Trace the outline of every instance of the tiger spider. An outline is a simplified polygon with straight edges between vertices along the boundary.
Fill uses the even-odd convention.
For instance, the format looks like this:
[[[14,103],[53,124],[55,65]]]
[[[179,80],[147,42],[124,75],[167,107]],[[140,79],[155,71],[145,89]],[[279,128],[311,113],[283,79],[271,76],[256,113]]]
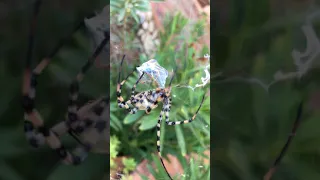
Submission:
[[[191,123],[196,117],[204,101],[205,93],[203,96],[200,104],[195,114],[190,119],[182,121],[169,121],[169,113],[171,108],[171,104],[172,100],[170,95],[171,93],[171,84],[174,77],[174,73],[167,88],[158,88],[142,92],[136,94],[135,90],[137,85],[145,73],[142,74],[133,86],[130,100],[125,101],[121,95],[121,91],[122,87],[131,74],[132,75],[134,71],[132,72],[120,83],[120,78],[122,66],[125,56],[125,54],[121,61],[118,77],[117,88],[117,96],[118,104],[119,108],[124,108],[128,110],[130,114],[135,114],[139,110],[144,110],[148,114],[154,109],[158,106],[159,102],[162,102],[163,104],[162,110],[161,110],[157,125],[157,149],[160,160],[169,178],[172,179],[165,166],[164,167],[163,159],[160,152],[161,145],[160,144],[160,128],[163,115],[165,116],[165,121],[167,125],[175,125]],[[135,106],[132,108],[128,105]]]
[[[108,33],[105,33],[105,37],[93,54],[92,56],[82,68],[70,86],[70,92],[68,109],[66,121],[59,123],[52,128],[49,128],[45,126],[42,118],[35,108],[35,102],[37,79],[44,69],[50,62],[53,57],[68,38],[62,40],[48,57],[44,58],[31,73],[31,64],[34,38],[37,19],[39,12],[41,0],[37,0],[35,3],[29,35],[29,41],[26,64],[24,71],[24,76],[22,89],[24,114],[25,115],[24,126],[25,135],[31,146],[38,147],[46,142],[49,146],[51,148],[56,151],[64,163],[78,165],[86,158],[87,154],[99,140],[101,131],[107,128],[107,121],[102,116],[107,110],[108,98],[102,97],[79,108],[78,109],[77,102],[79,91],[79,84],[88,70],[93,64],[94,61],[103,48],[109,41]],[[66,150],[60,141],[59,137],[67,132],[75,138],[80,144],[72,153]],[[71,34],[83,25],[83,21],[82,23]],[[81,140],[77,139],[81,136]]]

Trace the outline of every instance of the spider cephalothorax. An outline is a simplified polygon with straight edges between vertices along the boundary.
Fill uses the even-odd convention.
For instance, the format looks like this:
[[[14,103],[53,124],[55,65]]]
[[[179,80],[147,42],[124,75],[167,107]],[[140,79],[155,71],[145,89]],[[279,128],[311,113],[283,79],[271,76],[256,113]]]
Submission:
[[[56,53],[69,38],[71,35],[64,39],[54,48],[52,53],[46,57],[37,65],[35,69],[31,70],[32,53],[33,49],[33,44],[37,19],[39,12],[41,0],[36,0],[32,21],[30,29],[27,59],[25,69],[22,89],[24,114],[25,114],[24,128],[25,134],[31,146],[38,147],[46,142],[49,146],[49,147],[55,150],[64,163],[77,165],[83,161],[87,154],[100,139],[100,133],[108,127],[107,118],[103,116],[104,112],[107,112],[107,104],[109,103],[109,99],[105,97],[100,98],[79,108],[78,109],[77,101],[79,93],[79,83],[83,80],[84,75],[93,64],[98,55],[109,40],[108,32],[105,37],[101,42],[99,46],[78,74],[70,86],[69,103],[67,113],[66,121],[61,122],[51,128],[46,127],[44,122],[40,114],[35,107],[35,103],[37,79]],[[63,145],[59,137],[66,133],[68,133],[74,137],[80,144],[73,152],[69,152]],[[71,34],[84,25],[83,20],[81,23]]]
[[[164,165],[160,151],[161,146],[160,143],[160,136],[161,134],[160,129],[162,118],[165,117],[165,123],[168,125],[176,125],[189,123],[193,121],[198,113],[203,103],[205,95],[203,95],[202,100],[195,114],[189,119],[181,121],[169,121],[169,114],[171,107],[172,100],[171,95],[171,85],[174,75],[173,75],[167,88],[157,88],[153,90],[144,91],[136,94],[135,90],[137,85],[142,78],[146,73],[142,73],[139,78],[133,86],[131,94],[131,98],[126,102],[121,95],[121,91],[122,87],[128,78],[134,72],[130,73],[120,84],[120,77],[122,66],[125,56],[123,56],[120,66],[119,75],[118,74],[117,95],[118,105],[120,108],[124,108],[128,110],[130,114],[135,114],[139,110],[144,110],[148,114],[159,105],[161,101],[163,105],[158,121],[157,126],[157,149],[161,162],[167,173],[170,179],[172,179],[170,175]]]

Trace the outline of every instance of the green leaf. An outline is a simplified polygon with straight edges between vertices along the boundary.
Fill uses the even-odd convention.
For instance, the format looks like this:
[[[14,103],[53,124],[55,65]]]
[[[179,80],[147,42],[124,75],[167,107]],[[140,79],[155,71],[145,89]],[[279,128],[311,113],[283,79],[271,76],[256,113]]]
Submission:
[[[122,4],[124,3],[118,0],[111,0],[110,3],[111,8],[119,8],[123,7],[124,4]]]
[[[126,13],[126,9],[121,9],[119,12],[118,18],[118,22],[121,22],[124,18]]]
[[[136,167],[137,165],[134,159],[132,158],[124,158],[123,157],[122,162],[125,167],[124,172],[125,170],[126,175],[127,174],[131,171],[133,171]]]
[[[139,23],[139,18],[136,13],[135,9],[131,9],[130,14],[131,12],[132,17],[135,19],[136,23]]]
[[[112,113],[110,113],[110,116],[111,122],[115,124],[118,130],[119,128],[119,130],[122,129],[122,125],[119,119]]]
[[[136,9],[142,12],[146,12],[150,10],[150,5],[148,1],[140,1],[136,3],[135,8]]]
[[[104,155],[90,154],[86,160],[81,164],[77,166],[64,165],[60,165],[55,169],[53,171],[46,180],[58,180],[56,179],[63,180],[71,180],[69,179],[85,180],[92,179],[100,174],[101,178],[106,171],[107,173],[107,169],[109,166],[109,155]],[[96,168],[99,167],[101,168]]]
[[[139,111],[135,114],[128,114],[125,118],[123,122],[125,123],[123,124],[130,124],[136,121],[142,117],[145,112],[143,111]]]
[[[175,129],[177,138],[180,149],[183,156],[187,155],[186,154],[186,146],[184,136],[180,126],[176,125],[175,127],[174,125]]]
[[[146,130],[154,128],[156,126],[159,116],[160,113],[157,111],[155,111],[148,115],[144,115],[141,119],[141,126],[140,124],[139,129],[143,131],[144,130]]]
[[[0,163],[0,179],[9,180],[24,180],[23,176],[22,178],[21,176],[14,168],[8,165],[5,161],[1,160]]]

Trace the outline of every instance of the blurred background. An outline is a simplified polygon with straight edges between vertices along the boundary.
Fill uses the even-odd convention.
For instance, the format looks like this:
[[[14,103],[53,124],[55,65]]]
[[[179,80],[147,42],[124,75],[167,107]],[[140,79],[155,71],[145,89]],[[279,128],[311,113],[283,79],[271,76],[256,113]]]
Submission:
[[[9,0],[0,2],[0,19],[1,23],[0,34],[0,93],[0,140],[1,144],[0,153],[0,180],[42,180],[47,179],[51,180],[76,179],[81,180],[96,179],[109,179],[109,148],[100,148],[97,153],[90,153],[86,161],[77,167],[68,166],[61,163],[56,153],[46,146],[36,149],[31,148],[25,138],[23,128],[23,111],[21,103],[21,94],[22,74],[25,64],[30,20],[33,8],[33,1],[24,1]],[[92,34],[83,27],[74,34],[69,42],[63,46],[53,59],[49,66],[39,78],[37,89],[36,107],[43,116],[46,125],[51,126],[64,120],[68,102],[68,86],[92,53]],[[33,62],[33,68],[45,56],[49,54],[61,39],[65,36],[88,15],[100,12],[107,2],[96,0],[89,1],[81,0],[62,1],[44,0],[40,10],[38,24],[36,32]],[[107,93],[108,85],[108,71],[96,65],[88,73],[80,87],[80,105]],[[62,139],[68,149],[75,147],[76,142],[67,135]]]
[[[111,36],[110,49],[111,53],[110,66],[110,94],[111,98],[110,111],[110,153],[111,179],[130,179],[134,180],[145,179],[168,179],[157,155],[156,140],[156,127],[162,104],[147,116],[143,110],[131,116],[125,109],[118,108],[116,96],[116,87],[120,64],[122,56],[126,55],[121,74],[123,80],[137,66],[151,59],[156,59],[161,66],[168,70],[170,80],[174,67],[179,66],[173,83],[172,96],[173,103],[170,115],[171,122],[189,119],[198,108],[203,94],[207,96],[197,117],[193,123],[177,126],[166,126],[164,122],[161,127],[161,136],[162,154],[169,173],[174,179],[210,179],[210,99],[209,85],[207,81],[205,86],[192,89],[197,84],[202,84],[201,79],[206,77],[205,68],[210,68],[208,59],[203,57],[206,53],[210,55],[210,12],[209,1],[185,0],[162,1],[158,0],[110,0],[110,7],[111,18],[110,23]],[[122,95],[125,100],[129,100],[131,89],[138,78],[137,70],[122,88]],[[157,87],[151,83],[149,84],[138,84],[137,92],[153,89]]]
[[[320,137],[318,128],[320,124],[319,83],[318,57],[306,56],[295,61],[292,53],[294,49],[298,52],[305,52],[308,45],[312,52],[318,53],[318,37],[312,37],[313,30],[319,37],[319,19],[314,18],[312,24],[307,24],[312,16],[319,12],[319,1],[311,0],[289,0],[285,1],[265,0],[256,1],[252,0],[242,1],[235,0],[231,1],[215,1],[213,11],[213,19],[215,26],[212,33],[215,44],[214,63],[214,73],[218,76],[211,82],[214,88],[213,93],[213,102],[212,117],[214,124],[211,136],[214,142],[213,167],[214,178],[221,180],[261,180],[278,156],[290,133],[297,114],[299,103],[303,102],[302,122],[298,129],[295,137],[273,176],[271,180],[303,180],[308,179],[313,180],[320,179],[319,164],[320,154],[319,147]],[[305,33],[302,29],[302,25],[307,25],[309,32]],[[303,76],[299,80],[297,76],[300,72]]]

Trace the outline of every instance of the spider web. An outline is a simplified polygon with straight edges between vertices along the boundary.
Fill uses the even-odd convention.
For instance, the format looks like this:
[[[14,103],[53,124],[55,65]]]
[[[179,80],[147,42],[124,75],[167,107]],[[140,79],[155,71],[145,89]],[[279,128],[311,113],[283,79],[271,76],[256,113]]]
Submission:
[[[152,59],[144,63],[139,67],[135,68],[138,70],[140,76],[144,73],[146,73],[146,76],[143,76],[140,81],[142,83],[149,83],[153,81],[155,81],[160,88],[164,88],[166,83],[166,80],[168,76],[168,72],[165,68],[161,67],[159,63],[154,59]]]
[[[320,43],[316,33],[313,27],[313,20],[320,17],[320,10],[315,11],[310,13],[306,18],[304,23],[301,27],[301,29],[306,38],[307,42],[306,47],[304,52],[300,52],[299,50],[293,49],[291,53],[292,61],[296,68],[296,70],[291,72],[284,72],[281,70],[276,71],[273,75],[272,81],[267,82],[260,78],[255,77],[251,77],[247,78],[240,76],[235,76],[218,82],[216,83],[237,82],[242,82],[252,84],[257,84],[262,88],[268,93],[271,86],[279,82],[284,81],[295,79],[299,80],[308,73],[311,69],[315,67],[315,65],[319,65]],[[219,76],[223,75],[223,72],[217,75]]]

